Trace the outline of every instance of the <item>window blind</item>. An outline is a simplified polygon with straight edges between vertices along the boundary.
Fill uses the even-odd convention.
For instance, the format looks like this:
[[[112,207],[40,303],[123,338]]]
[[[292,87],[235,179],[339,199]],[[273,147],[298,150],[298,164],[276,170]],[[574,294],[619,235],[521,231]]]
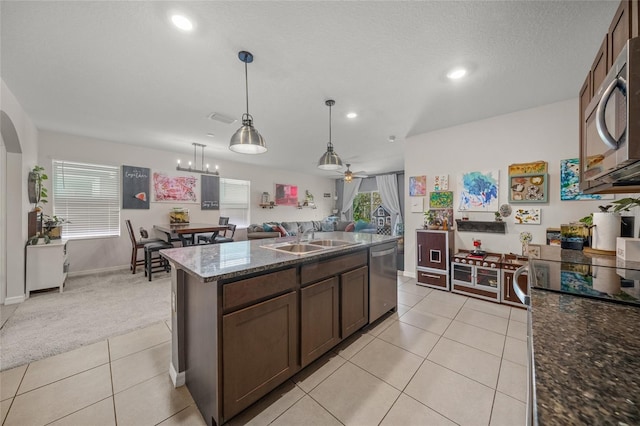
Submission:
[[[230,217],[229,222],[241,226],[249,226],[250,196],[250,181],[222,178],[220,180],[220,215]]]
[[[53,160],[53,214],[71,221],[63,226],[63,238],[83,238],[113,236],[120,236],[120,174],[119,167]]]

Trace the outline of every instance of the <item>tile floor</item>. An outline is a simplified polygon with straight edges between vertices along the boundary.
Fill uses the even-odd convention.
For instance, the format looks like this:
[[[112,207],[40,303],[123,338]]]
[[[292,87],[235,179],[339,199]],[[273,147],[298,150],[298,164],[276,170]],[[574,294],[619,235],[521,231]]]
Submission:
[[[526,369],[526,311],[419,286],[410,277],[398,277],[399,310],[357,333],[232,420],[229,424],[278,425],[523,425],[525,417]],[[167,323],[158,323],[146,328],[0,373],[0,416],[4,425],[205,425],[186,387],[174,389],[167,372],[170,354],[170,329]]]

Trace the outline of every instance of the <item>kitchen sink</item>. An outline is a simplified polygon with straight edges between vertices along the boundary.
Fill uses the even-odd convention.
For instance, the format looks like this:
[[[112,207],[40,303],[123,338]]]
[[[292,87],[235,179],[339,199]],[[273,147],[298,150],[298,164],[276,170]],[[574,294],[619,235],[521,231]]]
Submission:
[[[309,241],[309,244],[320,246],[331,247],[338,247],[347,245],[354,244],[354,243],[348,241],[340,240],[323,239],[321,240],[317,240]]]
[[[262,246],[260,247],[267,248],[294,254],[300,254],[300,255],[318,251],[324,250],[324,247],[320,246],[303,243],[278,243]]]
[[[323,240],[317,240],[301,243],[293,242],[269,244],[261,246],[261,247],[298,255],[302,255],[315,252],[336,249],[344,246],[358,244],[352,242],[341,240],[321,239]]]

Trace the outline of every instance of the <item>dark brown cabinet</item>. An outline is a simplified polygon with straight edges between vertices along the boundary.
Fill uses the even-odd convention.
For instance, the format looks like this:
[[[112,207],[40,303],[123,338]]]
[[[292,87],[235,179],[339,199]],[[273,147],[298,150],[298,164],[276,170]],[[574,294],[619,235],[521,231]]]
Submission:
[[[346,338],[368,323],[369,296],[368,291],[368,268],[366,266],[344,273],[340,277],[340,308],[341,324],[340,331],[342,339]]]
[[[633,8],[637,12],[638,5],[637,1],[633,2],[628,0],[622,0],[610,25],[608,33],[609,55],[608,65],[607,68],[610,68],[626,43],[626,41],[634,36],[632,32],[633,24]]]
[[[222,316],[222,361],[224,366],[223,381],[223,412],[226,419],[230,418],[266,394],[296,372],[298,368],[298,340],[297,293],[294,291],[226,315]]]
[[[303,367],[307,365],[328,351],[340,341],[339,328],[339,282],[338,277],[332,277],[301,289],[301,363]]]
[[[594,94],[604,80],[607,74],[609,68],[609,64],[608,53],[609,52],[608,35],[606,35],[602,43],[600,48],[597,53],[590,71],[591,77],[592,94]]]
[[[417,284],[430,287],[446,290],[450,290],[450,262],[454,247],[453,231],[429,230],[417,230]]]

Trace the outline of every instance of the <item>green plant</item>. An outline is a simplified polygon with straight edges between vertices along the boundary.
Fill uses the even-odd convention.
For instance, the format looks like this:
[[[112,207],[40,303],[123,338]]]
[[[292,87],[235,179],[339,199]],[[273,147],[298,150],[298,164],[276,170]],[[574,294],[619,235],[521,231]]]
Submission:
[[[40,166],[36,165],[31,171],[29,177],[35,184],[35,190],[31,199],[34,204],[34,209],[41,212],[41,208],[40,204],[46,204],[48,196],[47,189],[44,185],[44,181],[49,179],[46,173],[44,173],[44,168]]]
[[[617,200],[611,202],[615,204],[613,212],[628,211],[632,208],[640,206],[640,197],[637,198],[628,197]]]

